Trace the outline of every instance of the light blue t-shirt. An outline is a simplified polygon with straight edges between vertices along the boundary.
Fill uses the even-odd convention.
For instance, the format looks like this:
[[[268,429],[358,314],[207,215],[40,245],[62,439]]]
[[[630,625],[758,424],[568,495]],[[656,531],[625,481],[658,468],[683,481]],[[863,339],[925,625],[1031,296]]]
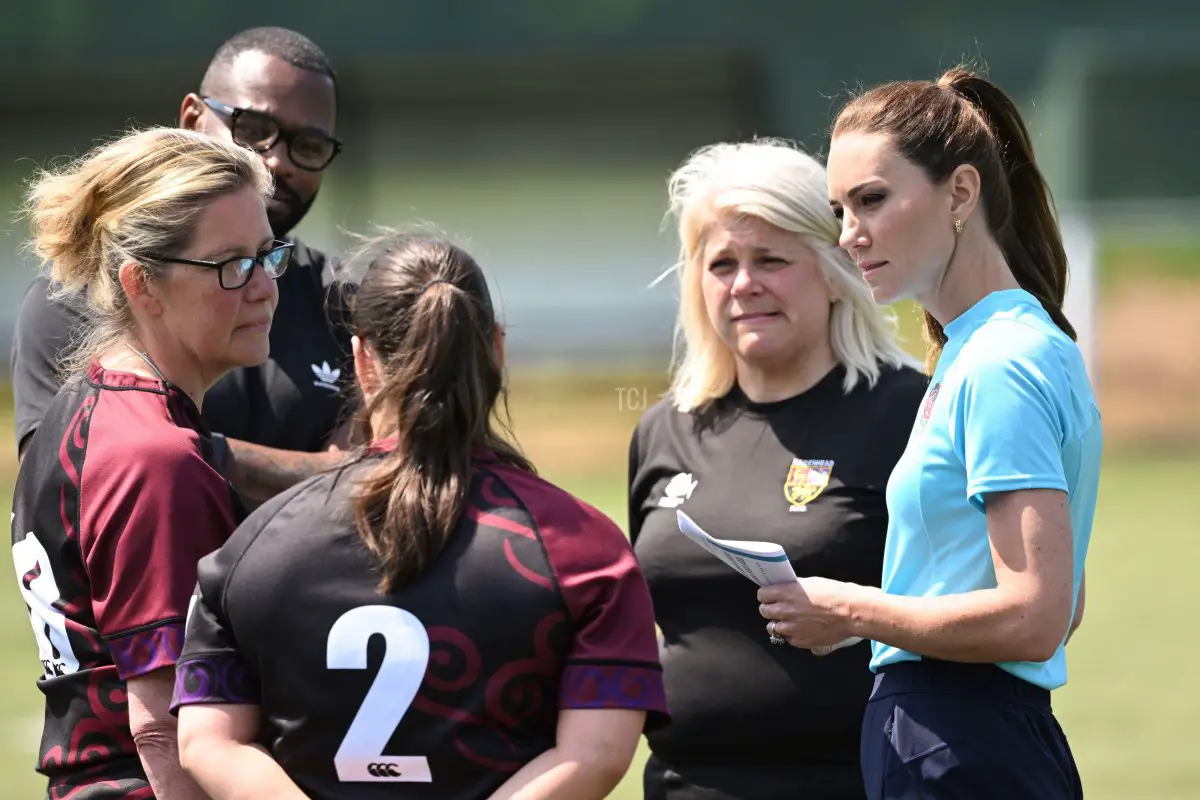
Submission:
[[[984,503],[988,492],[1038,488],[1060,489],[1068,493],[1074,549],[1074,608],[1084,568],[1098,492],[1102,442],[1100,416],[1078,346],[1056,327],[1034,296],[1020,288],[993,292],[945,326],[947,341],[906,447],[886,487],[889,519],[881,588],[891,595],[940,596],[996,587]],[[1001,662],[1000,668],[1043,688],[1054,689],[1066,683],[1064,639],[1049,662]],[[891,663],[920,658],[915,654],[873,641],[872,671]]]

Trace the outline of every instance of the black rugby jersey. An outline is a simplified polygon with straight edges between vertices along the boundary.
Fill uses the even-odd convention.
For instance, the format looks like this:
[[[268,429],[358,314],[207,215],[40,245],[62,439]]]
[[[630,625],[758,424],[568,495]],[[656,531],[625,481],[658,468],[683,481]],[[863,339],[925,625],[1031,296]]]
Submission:
[[[154,798],[132,739],[125,688],[126,680],[174,665],[183,643],[185,615],[195,583],[197,560],[223,543],[245,513],[230,485],[211,465],[211,439],[191,398],[167,383],[92,365],[83,379],[68,386],[56,397],[29,443],[17,479],[13,503],[12,542],[20,593],[25,601],[43,671],[36,684],[47,700],[37,770],[48,776],[50,800],[147,800]]]
[[[477,451],[466,513],[440,555],[417,577],[388,596],[377,593],[378,567],[355,530],[349,500],[353,482],[375,459],[307,480],[258,508],[221,550],[200,561],[198,590],[177,675],[175,706],[204,702],[259,704],[266,722],[260,740],[300,788],[313,798],[356,800],[363,798],[486,798],[525,764],[554,745],[559,709],[622,708],[647,710],[651,730],[667,720],[649,593],[627,540],[617,526],[594,509],[543,480],[504,463],[488,451]]]
[[[270,354],[268,361],[257,367],[233,368],[204,395],[203,418],[211,431],[269,447],[310,452],[320,451],[343,419],[353,380],[348,301],[354,286],[343,279],[335,262],[293,236],[287,239],[295,244],[288,270],[277,280],[279,299],[269,336]],[[71,340],[87,324],[81,298],[50,300],[48,277],[37,278],[26,292],[15,329],[11,355],[17,446],[35,429],[60,386],[57,368]]]
[[[902,452],[927,382],[918,370],[885,368],[874,389],[862,381],[848,394],[843,391],[844,368],[838,366],[808,391],[775,403],[751,403],[737,387],[701,414],[681,414],[665,398],[643,415],[630,442],[630,534],[652,593],[661,639],[665,683],[673,724],[648,736],[652,752],[678,774],[664,797],[800,797],[808,765],[819,771],[837,764],[826,794],[812,784],[813,796],[862,796],[858,757],[861,720],[872,682],[867,642],[818,658],[806,650],[771,645],[758,609],[757,586],[678,532],[676,508],[717,538],[773,541],[784,547],[798,576],[817,576],[879,586],[887,525],[886,482]],[[688,791],[689,782],[709,787],[702,791]]]

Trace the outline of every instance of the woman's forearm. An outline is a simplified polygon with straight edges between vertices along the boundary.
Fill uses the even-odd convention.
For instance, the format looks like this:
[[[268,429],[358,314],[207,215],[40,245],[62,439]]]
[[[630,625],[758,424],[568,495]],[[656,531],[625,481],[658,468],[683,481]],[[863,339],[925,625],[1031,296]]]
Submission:
[[[184,767],[213,800],[309,800],[287,775],[277,762],[261,746],[201,739],[187,745],[180,754]]]
[[[168,712],[174,683],[174,668],[164,668],[142,675],[131,677],[127,683],[128,712],[131,735],[147,778],[156,797],[184,800],[203,800],[204,794],[194,780],[181,766],[176,721]]]
[[[155,796],[183,800],[207,800],[204,790],[180,765],[175,734],[165,726],[151,726],[142,728],[133,735],[138,756]]]
[[[603,800],[619,782],[628,768],[628,763],[623,765],[611,762],[588,762],[564,752],[558,748],[552,748],[528,763],[504,783],[488,800]]]
[[[845,609],[854,635],[932,658],[964,662],[1046,661],[1052,656],[1067,632],[1069,618],[1060,627],[1055,620],[1038,613],[1036,605],[998,588],[934,597],[912,597],[888,594],[874,587],[859,587]]]

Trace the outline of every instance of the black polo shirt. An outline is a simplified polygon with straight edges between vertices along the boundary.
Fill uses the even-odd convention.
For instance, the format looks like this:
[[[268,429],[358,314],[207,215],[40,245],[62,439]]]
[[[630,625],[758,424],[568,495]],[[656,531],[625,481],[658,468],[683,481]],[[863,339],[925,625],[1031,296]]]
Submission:
[[[784,547],[798,576],[819,576],[866,585],[879,586],[888,518],[885,495],[889,475],[903,451],[926,386],[926,378],[918,370],[885,368],[877,384],[869,389],[863,380],[848,393],[843,390],[844,369],[840,365],[805,393],[775,403],[753,403],[736,387],[702,414],[682,414],[665,399],[645,413],[632,437],[630,457],[630,533],[653,596],[672,725],[647,737],[661,774],[651,764],[650,797],[862,797],[859,763],[860,727],[872,682],[867,641],[820,658],[805,650],[771,645],[758,609],[757,587],[678,531],[675,509],[682,509],[713,537],[772,541]]]
[[[342,419],[353,380],[348,314],[349,284],[341,282],[336,262],[292,236],[287,239],[296,245],[288,269],[278,281],[279,300],[271,330],[269,361],[258,367],[233,369],[204,396],[203,421],[215,432],[265,446],[311,452],[321,450]],[[77,300],[53,301],[48,297],[49,279],[42,275],[29,287],[20,310],[12,347],[11,364],[18,446],[35,430],[59,387],[58,365],[70,341],[87,318]]]

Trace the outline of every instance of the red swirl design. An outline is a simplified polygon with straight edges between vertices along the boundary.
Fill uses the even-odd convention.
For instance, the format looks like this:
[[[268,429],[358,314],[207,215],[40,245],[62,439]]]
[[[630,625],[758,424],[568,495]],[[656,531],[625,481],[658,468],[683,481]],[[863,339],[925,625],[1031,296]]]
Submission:
[[[501,493],[497,491],[495,487],[504,485],[491,474],[484,476],[479,485],[479,492],[485,504],[495,507],[510,508],[520,508],[519,502],[507,492]]]
[[[553,589],[552,581],[547,577],[540,575],[520,562],[513,548],[511,539],[506,539],[503,547],[506,559],[517,573],[534,584],[546,589]]]
[[[566,619],[564,612],[553,612],[540,621],[534,633],[534,657],[510,662],[496,672],[488,682],[486,690],[486,707],[490,716],[510,727],[517,727],[525,720],[536,717],[545,712],[547,695],[554,696],[552,689],[557,680],[561,667],[551,645],[551,637],[556,627],[563,623]],[[514,705],[516,709],[510,711],[509,707]]]
[[[78,772],[62,779],[72,787],[61,797],[76,797],[74,793],[98,785],[88,780],[87,776],[101,774],[113,768],[112,760],[137,753],[128,721],[127,694],[122,684],[114,684],[112,675],[106,678],[102,669],[89,674],[86,695],[91,716],[78,716],[71,728],[70,740],[65,750],[61,745],[54,745],[43,754],[41,763],[44,770],[53,771],[74,767]],[[119,788],[115,782],[110,788]]]
[[[444,626],[429,628],[431,656],[422,685],[439,692],[454,693],[466,689],[478,680],[481,667],[480,655],[474,642],[467,635],[456,629]],[[487,721],[459,708],[436,701],[423,692],[415,697],[412,705],[414,709],[430,715],[449,719],[462,724],[485,726]],[[456,651],[462,657],[463,663],[461,675],[444,675],[437,672],[453,663]]]
[[[518,748],[509,735],[510,729],[517,729],[530,720],[542,717],[552,721],[556,706],[557,688],[561,667],[560,660],[554,648],[554,639],[567,618],[564,612],[556,611],[539,621],[533,635],[534,657],[506,663],[488,679],[484,689],[485,714],[480,715],[436,701],[424,691],[415,698],[413,708],[427,714],[451,720],[457,724],[452,735],[455,747],[463,757],[486,768],[506,772],[514,772],[523,765]],[[481,658],[476,644],[463,632],[449,627],[430,628],[431,648],[435,649],[425,679],[425,686],[435,691],[459,694],[469,689],[478,682],[481,672]],[[442,670],[461,659],[461,672],[446,674]],[[511,760],[502,757],[506,751],[515,757]]]
[[[443,626],[428,628],[430,643],[430,660],[424,679],[425,683],[435,690],[443,692],[456,692],[466,688],[478,679],[481,668],[481,659],[477,646],[467,635],[453,628]],[[460,658],[462,663],[461,673],[456,676],[440,673],[442,669],[453,665]]]
[[[49,800],[113,800],[118,797],[122,800],[154,800],[153,791],[145,778],[112,777],[105,775],[102,766],[83,771],[78,775],[60,779],[49,786]]]
[[[63,439],[59,451],[59,461],[72,486],[78,488],[80,484],[80,478],[73,455],[84,449],[86,445],[86,433],[91,413],[95,403],[95,397],[89,393],[83,400],[68,425],[67,436]]]
[[[533,530],[522,524],[492,512],[481,510],[473,506],[469,506],[466,511],[466,516],[482,526],[486,526],[513,533],[528,539],[536,540],[536,536]]]

